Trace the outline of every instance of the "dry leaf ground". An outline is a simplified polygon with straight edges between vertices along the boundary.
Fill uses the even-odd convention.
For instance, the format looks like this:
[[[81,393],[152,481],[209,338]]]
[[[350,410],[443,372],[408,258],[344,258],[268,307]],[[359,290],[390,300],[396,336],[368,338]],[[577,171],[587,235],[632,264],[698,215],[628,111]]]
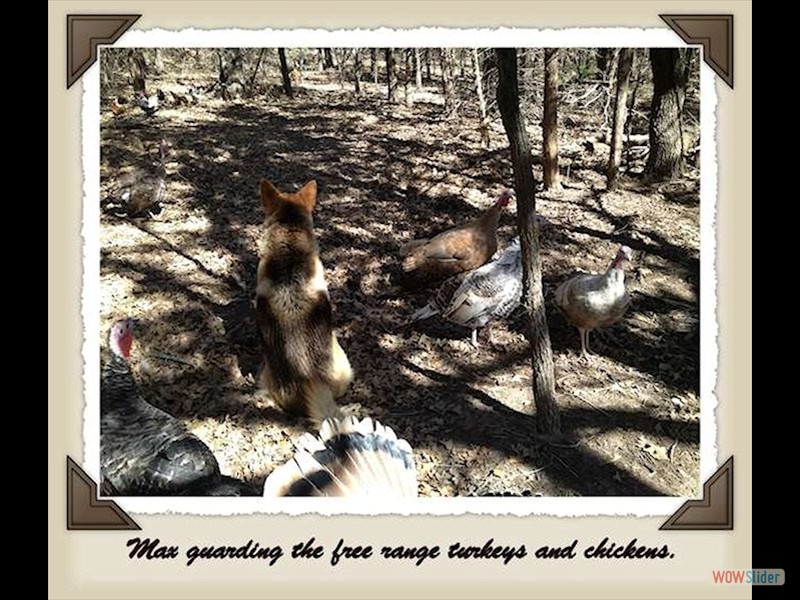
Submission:
[[[434,321],[403,328],[404,319],[427,300],[425,293],[393,293],[391,279],[400,243],[477,216],[512,179],[506,143],[500,124],[494,124],[490,150],[482,150],[473,118],[442,119],[437,90],[428,88],[413,108],[386,105],[381,87],[364,84],[368,95],[358,101],[335,84],[307,79],[294,99],[265,97],[229,102],[208,98],[192,106],[165,107],[149,120],[130,114],[115,119],[108,110],[102,116],[101,193],[108,196],[114,177],[125,168],[150,161],[145,152],[165,136],[172,142],[166,201],[154,219],[130,220],[104,212],[101,221],[101,312],[103,332],[121,314],[144,319],[132,359],[146,399],[181,419],[213,449],[225,473],[258,483],[292,452],[292,444],[307,424],[287,417],[254,387],[260,357],[259,340],[251,307],[262,215],[257,189],[264,175],[288,190],[314,177],[321,187],[315,222],[341,340],[357,375],[342,403],[355,414],[377,418],[409,441],[416,451],[421,495],[696,495],[699,489],[699,198],[696,178],[656,188],[625,178],[619,192],[603,193],[607,146],[583,143],[598,132],[593,115],[575,109],[562,121],[561,146],[565,190],[538,197],[538,208],[552,223],[543,233],[546,293],[577,269],[603,270],[620,243],[627,243],[638,254],[629,287],[634,298],[628,316],[607,335],[591,334],[596,355],[588,366],[578,361],[579,335],[548,302],[558,399],[571,443],[546,446],[533,438],[535,412],[520,314],[481,333],[482,349],[472,349],[466,332]],[[514,235],[514,208],[501,219],[502,244]],[[539,127],[530,126],[534,149],[540,145]]]

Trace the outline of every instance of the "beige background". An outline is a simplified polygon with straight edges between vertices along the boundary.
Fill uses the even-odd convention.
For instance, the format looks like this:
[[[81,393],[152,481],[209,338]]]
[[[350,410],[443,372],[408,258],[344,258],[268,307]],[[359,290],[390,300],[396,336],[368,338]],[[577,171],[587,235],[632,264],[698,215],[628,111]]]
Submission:
[[[605,598],[750,597],[750,587],[711,584],[711,568],[751,568],[751,143],[751,6],[750,2],[457,2],[63,2],[49,3],[48,289],[49,585],[51,598],[118,598],[349,597],[600,597]],[[135,27],[354,27],[435,25],[556,27],[571,26],[663,26],[658,13],[735,13],[735,92],[718,82],[718,155],[720,174],[717,220],[720,336],[718,443],[720,459],[736,456],[735,528],[733,532],[658,532],[663,518],[426,517],[333,517],[241,516],[235,517],[135,516],[143,532],[66,532],[64,460],[67,454],[81,462],[82,388],[80,297],[81,245],[80,84],[65,91],[65,15],[69,13],[144,13]],[[328,547],[343,537],[357,543],[423,545],[461,540],[481,544],[490,537],[509,545],[525,544],[530,554],[539,546],[568,544],[577,537],[587,545],[608,536],[623,543],[635,537],[649,546],[669,545],[676,558],[662,561],[541,561],[528,558],[510,563],[429,561],[421,567],[373,560],[330,567],[327,561],[304,563],[283,558],[271,568],[258,561],[198,561],[188,569],[183,561],[128,561],[124,542],[135,535],[156,537],[173,545],[241,544],[252,538],[265,545],[290,546],[313,535]]]

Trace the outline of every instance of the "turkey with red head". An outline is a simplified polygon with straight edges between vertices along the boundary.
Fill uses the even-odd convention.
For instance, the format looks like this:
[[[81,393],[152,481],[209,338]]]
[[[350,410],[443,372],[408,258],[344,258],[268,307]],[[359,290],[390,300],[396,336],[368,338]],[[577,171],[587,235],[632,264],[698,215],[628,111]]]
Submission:
[[[136,319],[126,318],[115,322],[108,333],[108,344],[111,356],[102,368],[101,379],[100,459],[102,480],[101,490],[116,495],[183,495],[196,496],[219,495],[257,495],[257,490],[242,481],[221,475],[216,458],[206,444],[190,432],[182,422],[144,400],[133,375],[129,361]]]
[[[624,267],[625,263],[632,259],[632,250],[623,244],[619,249],[614,259],[604,273],[598,274],[581,273],[562,283],[556,290],[555,295],[556,303],[564,313],[568,321],[579,330],[581,341],[581,356],[585,361],[590,353],[589,334],[594,328],[611,326],[622,318],[630,302],[630,297],[626,289]]]

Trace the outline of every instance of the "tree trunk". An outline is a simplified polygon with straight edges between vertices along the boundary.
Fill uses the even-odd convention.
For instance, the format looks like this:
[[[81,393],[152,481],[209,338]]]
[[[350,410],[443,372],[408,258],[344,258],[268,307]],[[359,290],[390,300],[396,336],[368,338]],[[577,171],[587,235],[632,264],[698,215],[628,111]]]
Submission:
[[[641,73],[641,57],[639,60],[635,59],[638,51],[634,50],[634,57],[631,77],[634,81],[633,87],[628,104],[627,117],[625,127],[625,139],[629,140],[632,134],[633,118],[637,100],[637,93],[642,80]],[[624,156],[626,168],[630,166],[631,159],[630,152],[630,145],[624,145],[625,149],[626,147]],[[648,138],[649,141],[649,133]]]
[[[332,51],[330,48],[323,48],[324,58],[324,69],[330,69],[335,67]]]
[[[560,435],[560,419],[559,410],[555,400],[553,360],[542,290],[542,280],[538,233],[535,223],[535,182],[533,177],[530,144],[519,105],[519,99],[516,49],[510,48],[495,49],[498,71],[497,100],[505,130],[509,138],[517,202],[517,219],[521,245],[523,269],[523,302],[528,314],[527,336],[531,347],[531,359],[533,374],[533,394],[536,407],[537,428],[541,434]]]
[[[449,117],[456,113],[456,106],[454,72],[453,48],[440,48],[440,59],[442,74],[442,85],[445,104],[445,111]]]
[[[222,92],[223,99],[238,98],[243,94],[244,90],[243,59],[241,48],[227,48],[217,50],[218,63],[219,67],[219,81]]]
[[[409,108],[413,106],[413,96],[410,88],[412,61],[412,53],[411,49],[404,49],[403,52],[404,63],[403,68],[403,90],[405,106]]]
[[[354,89],[356,96],[361,96],[361,90],[360,83],[362,70],[361,49],[359,48],[354,48],[353,53],[353,73]]]
[[[610,48],[598,48],[597,51],[596,58],[597,70],[600,77],[603,81],[607,81],[610,74],[613,60],[614,49]]]
[[[153,48],[153,62],[152,60],[153,67],[153,72],[157,75],[163,74],[164,70],[163,59],[163,55],[159,48]]]
[[[396,103],[398,100],[398,84],[396,64],[394,57],[394,48],[386,48],[385,51],[386,73],[387,89],[387,98],[390,103]]]
[[[487,107],[483,89],[482,72],[479,51],[477,48],[472,48],[472,56],[474,67],[476,94],[478,101],[479,112],[480,116],[479,129],[481,140],[481,144],[483,148],[488,148],[490,142],[489,135]]]
[[[680,175],[683,165],[683,141],[682,110],[685,97],[686,77],[685,63],[687,59],[686,49],[670,48],[652,48],[649,52],[653,76],[653,97],[651,107],[649,128],[650,148],[648,161],[645,172],[649,180],[656,181],[671,179]]]
[[[607,177],[607,190],[617,189],[619,169],[622,152],[622,141],[626,116],[627,98],[630,85],[630,78],[633,60],[633,48],[621,48],[618,55],[617,79],[614,111]]]
[[[135,93],[140,93],[146,95],[146,80],[147,66],[141,49],[130,50],[128,58],[128,64],[133,88]]]
[[[374,84],[378,84],[379,79],[379,75],[377,53],[377,48],[371,48],[370,51],[371,68],[373,81]]]
[[[252,91],[256,78],[263,60],[266,48],[261,48],[258,55],[257,62],[250,79],[248,86],[248,94]]]
[[[425,49],[424,57],[426,69],[426,80],[429,84],[431,80],[431,66],[430,51],[430,47]]]
[[[414,54],[415,76],[415,82],[417,90],[420,90],[422,86],[422,76],[421,57],[420,48],[414,48]]]
[[[318,70],[322,72],[325,68],[325,57],[324,52],[322,48],[318,48]]]
[[[281,74],[284,91],[288,97],[293,98],[293,92],[287,59],[286,58],[285,48],[278,48],[278,53],[279,57]]]
[[[560,189],[560,181],[558,163],[558,82],[559,72],[558,67],[559,53],[557,48],[545,48],[544,116],[543,123],[543,159],[544,185],[545,189]]]

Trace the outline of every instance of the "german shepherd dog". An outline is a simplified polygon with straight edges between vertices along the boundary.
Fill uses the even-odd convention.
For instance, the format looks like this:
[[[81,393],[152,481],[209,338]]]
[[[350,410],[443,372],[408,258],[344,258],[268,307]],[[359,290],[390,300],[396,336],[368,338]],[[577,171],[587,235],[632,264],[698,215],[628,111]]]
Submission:
[[[316,202],[317,184],[312,179],[294,194],[282,193],[265,178],[260,184],[261,199],[266,215],[257,274],[256,305],[257,319],[263,344],[264,360],[259,379],[261,385],[283,410],[291,414],[306,416],[318,423],[325,419],[344,416],[334,401],[345,392],[352,379],[352,371],[347,357],[338,342],[332,326],[332,308],[313,228],[312,213]]]

